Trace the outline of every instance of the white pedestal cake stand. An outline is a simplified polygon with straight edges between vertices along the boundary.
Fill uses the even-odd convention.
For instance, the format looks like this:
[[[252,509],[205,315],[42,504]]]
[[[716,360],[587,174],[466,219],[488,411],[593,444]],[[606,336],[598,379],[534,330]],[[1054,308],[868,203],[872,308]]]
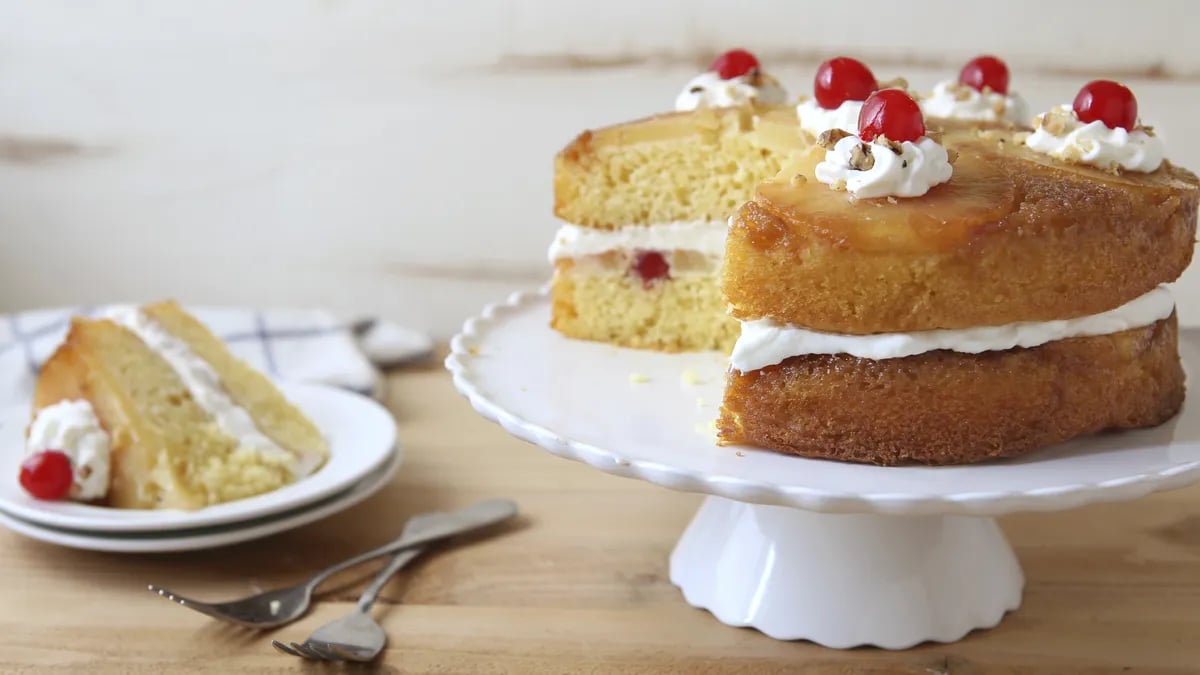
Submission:
[[[515,435],[560,456],[578,460],[609,473],[646,480],[665,487],[709,494],[670,557],[670,577],[691,604],[708,610],[727,625],[750,626],[779,639],[805,639],[838,649],[868,644],[897,650],[925,641],[954,642],[973,629],[994,626],[1021,602],[1022,569],[993,516],[1010,512],[1065,509],[1097,501],[1130,499],[1200,480],[1200,420],[1187,409],[1168,424],[1149,430],[1099,435],[1015,459],[961,467],[876,467],[790,457],[749,448],[716,446],[712,429],[721,395],[725,357],[712,353],[670,355],[565,339],[548,327],[549,301],[541,294],[517,294],[466,323],[446,361],[457,386],[477,411]]]

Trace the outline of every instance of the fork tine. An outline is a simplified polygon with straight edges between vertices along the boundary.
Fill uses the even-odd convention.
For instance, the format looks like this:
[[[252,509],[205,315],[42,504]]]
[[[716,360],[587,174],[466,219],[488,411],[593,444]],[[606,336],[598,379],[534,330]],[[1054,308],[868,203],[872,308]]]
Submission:
[[[344,660],[360,662],[364,660],[359,655],[359,654],[346,648],[345,646],[335,643],[326,643],[325,646],[340,658]]]
[[[339,655],[332,649],[333,645],[319,641],[314,641],[310,639],[305,641],[304,645],[313,652],[319,655],[324,659],[328,661],[341,661],[345,659]]]
[[[167,589],[149,584],[148,589],[156,594],[166,600],[214,618],[230,621],[231,617],[218,611],[209,604],[201,601],[194,600],[185,596],[179,595],[172,592]]]
[[[274,648],[282,653],[302,658],[308,658],[303,654],[294,650],[290,647],[277,640],[271,640],[271,643]]]
[[[302,654],[306,658],[319,661],[328,660],[327,658],[320,653],[310,648],[307,644],[303,643],[290,642],[290,646],[295,650]]]

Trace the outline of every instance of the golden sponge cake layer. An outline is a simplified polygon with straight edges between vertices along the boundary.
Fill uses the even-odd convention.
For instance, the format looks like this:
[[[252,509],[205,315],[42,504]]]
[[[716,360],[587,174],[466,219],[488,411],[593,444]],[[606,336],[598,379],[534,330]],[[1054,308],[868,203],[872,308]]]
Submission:
[[[1177,413],[1184,397],[1184,375],[1178,354],[1175,315],[1150,326],[1108,335],[1060,340],[1032,348],[970,354],[939,350],[905,358],[873,360],[843,355],[800,355],[760,370],[729,374],[718,430],[721,443],[753,445],[800,456],[887,465],[906,463],[957,464],[1015,455],[1102,430],[1155,426]]]
[[[558,154],[555,161],[555,214],[567,222],[602,229],[613,229],[629,225],[711,220],[723,223],[752,194],[757,184],[777,174],[789,154],[808,147],[792,108],[745,106],[672,113],[583,133]]]
[[[958,154],[952,179],[919,198],[853,200],[812,177],[824,151],[812,150],[759,189],[757,197],[739,210],[728,237],[722,283],[733,314],[742,319],[766,318],[819,331],[860,334],[948,329],[1072,318],[1108,311],[1178,277],[1192,259],[1200,182],[1194,174],[1166,163],[1158,172],[1113,174],[1055,161],[1020,145],[1016,131],[948,132],[943,142]]]
[[[709,350],[730,351],[739,334],[740,324],[727,315],[715,273],[690,275],[656,281],[649,285],[624,270],[606,271],[590,265],[581,265],[571,258],[557,261],[551,291],[553,328],[571,338],[607,342],[622,346],[671,352]]]

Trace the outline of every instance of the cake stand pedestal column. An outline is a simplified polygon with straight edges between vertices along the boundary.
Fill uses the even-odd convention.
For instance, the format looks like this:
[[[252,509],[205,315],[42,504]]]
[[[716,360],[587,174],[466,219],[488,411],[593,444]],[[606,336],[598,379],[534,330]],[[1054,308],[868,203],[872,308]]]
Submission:
[[[753,627],[777,639],[806,639],[837,649],[869,644],[899,650],[930,639],[946,642],[957,640],[973,629],[992,627],[1019,605],[1024,579],[1017,559],[994,518],[965,516],[901,516],[858,514],[821,514],[788,507],[753,505],[711,495],[705,500],[670,557],[670,577],[691,605],[706,609],[727,625]]]

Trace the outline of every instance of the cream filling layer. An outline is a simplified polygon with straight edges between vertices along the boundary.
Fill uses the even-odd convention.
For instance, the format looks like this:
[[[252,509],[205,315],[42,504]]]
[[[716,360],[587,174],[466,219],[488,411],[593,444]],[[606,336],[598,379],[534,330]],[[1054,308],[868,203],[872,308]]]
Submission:
[[[561,225],[548,251],[549,261],[554,262],[563,258],[572,258],[601,254],[612,251],[635,250],[670,251],[676,250],[693,251],[716,258],[723,257],[728,224],[724,221],[681,221],[649,225],[631,225],[611,230],[605,230],[569,224]]]
[[[937,350],[949,350],[969,354],[1032,347],[1068,338],[1104,335],[1147,326],[1170,316],[1176,304],[1165,286],[1159,287],[1117,308],[1098,314],[1070,319],[1041,322],[1020,322],[997,326],[864,335],[853,335],[819,332],[762,319],[742,322],[742,329],[731,356],[731,365],[734,370],[746,372],[777,364],[790,357],[814,354],[848,354],[856,357],[877,360],[900,358]]]
[[[211,418],[220,431],[234,439],[239,450],[247,450],[260,453],[265,456],[285,460],[294,476],[299,477],[310,474],[320,462],[319,458],[303,458],[280,446],[261,431],[248,411],[233,400],[225,390],[217,373],[208,362],[192,351],[186,342],[177,338],[156,321],[136,307],[117,308],[106,317],[132,331],[149,348],[166,361],[178,376],[193,399]]]

